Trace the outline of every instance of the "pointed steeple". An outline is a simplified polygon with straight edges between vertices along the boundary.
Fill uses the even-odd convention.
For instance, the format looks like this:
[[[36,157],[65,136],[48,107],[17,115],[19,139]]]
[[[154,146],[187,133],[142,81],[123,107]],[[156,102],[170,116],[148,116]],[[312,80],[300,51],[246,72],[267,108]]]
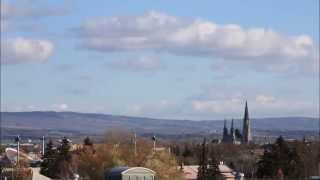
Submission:
[[[252,140],[251,133],[250,121],[249,116],[247,101],[246,101],[245,105],[245,109],[243,121],[243,128],[242,132],[243,131],[242,135],[243,137],[242,142],[246,144],[247,144]]]
[[[249,116],[248,109],[247,101],[246,100],[245,107],[244,118],[245,120],[249,120]]]
[[[226,142],[228,137],[228,131],[227,126],[227,122],[228,121],[224,120],[224,125],[223,132],[223,136],[222,141]]]
[[[230,130],[231,136],[234,132],[234,119],[232,119],[231,124],[231,126]]]
[[[236,139],[234,127],[234,119],[232,119],[230,131],[231,141],[234,145],[236,140]]]

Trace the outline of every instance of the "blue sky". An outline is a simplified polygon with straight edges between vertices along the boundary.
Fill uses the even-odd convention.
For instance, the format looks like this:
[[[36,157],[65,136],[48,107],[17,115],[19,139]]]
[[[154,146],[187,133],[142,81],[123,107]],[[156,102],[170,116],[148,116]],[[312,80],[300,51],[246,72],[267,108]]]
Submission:
[[[250,111],[253,117],[282,116],[318,116],[319,98],[318,92],[319,52],[319,0],[303,1],[219,1],[213,2],[208,0],[200,1],[158,0],[132,1],[96,1],[92,2],[71,0],[61,1],[48,1],[32,0],[13,1],[3,0],[1,12],[1,111],[28,111],[43,110],[93,112],[124,115],[185,119],[208,119],[237,118],[242,117],[245,100],[248,100]]]

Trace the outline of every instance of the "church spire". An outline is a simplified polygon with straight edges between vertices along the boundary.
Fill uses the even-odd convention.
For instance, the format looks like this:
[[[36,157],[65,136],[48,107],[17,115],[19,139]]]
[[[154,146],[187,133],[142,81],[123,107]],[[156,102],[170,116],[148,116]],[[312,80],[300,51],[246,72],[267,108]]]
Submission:
[[[222,141],[223,139],[224,143],[227,139],[228,137],[228,135],[227,122],[225,118],[224,122],[223,135]]]
[[[234,119],[232,119],[230,131],[231,141],[234,145],[236,140],[236,139],[234,127]]]
[[[252,140],[251,133],[250,121],[249,116],[247,101],[246,101],[245,105],[245,109],[243,123],[243,134],[242,132],[243,140],[242,138],[243,143],[247,144],[248,143]]]
[[[246,100],[245,107],[245,111],[244,118],[245,120],[249,120],[249,116],[248,109],[247,101]]]
[[[231,124],[231,126],[230,130],[231,136],[234,132],[234,119],[232,119]]]

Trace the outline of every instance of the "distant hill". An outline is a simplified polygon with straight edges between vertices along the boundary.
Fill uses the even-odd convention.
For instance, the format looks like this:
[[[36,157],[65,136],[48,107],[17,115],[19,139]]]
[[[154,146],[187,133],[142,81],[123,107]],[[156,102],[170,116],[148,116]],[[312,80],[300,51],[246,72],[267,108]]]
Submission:
[[[183,120],[178,120],[158,119],[137,117],[121,116],[102,114],[87,113],[65,112],[41,111],[35,111],[33,112],[1,112],[2,124],[5,130],[4,133],[8,131],[13,132],[25,131],[26,132],[48,132],[52,133],[57,132],[65,132],[85,134],[102,134],[108,130],[116,128],[123,128],[135,131],[139,133],[154,133],[170,135],[185,134],[221,133],[223,125],[223,120],[207,120],[203,121]],[[252,127],[255,132],[282,131],[317,131],[318,126],[318,122],[316,118],[300,117],[284,117],[278,118],[268,118],[252,119]],[[235,126],[240,129],[242,128],[242,120],[235,120]]]

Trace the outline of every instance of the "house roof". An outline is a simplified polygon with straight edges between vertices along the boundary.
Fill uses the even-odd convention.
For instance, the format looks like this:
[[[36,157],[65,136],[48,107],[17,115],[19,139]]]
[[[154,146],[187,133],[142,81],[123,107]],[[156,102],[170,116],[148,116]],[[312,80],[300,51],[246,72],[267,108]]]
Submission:
[[[122,172],[123,172],[129,169],[129,167],[117,167],[113,168],[109,171],[108,175],[110,176],[122,174]]]
[[[111,176],[115,176],[131,173],[144,173],[153,174],[154,176],[155,172],[152,170],[147,168],[141,167],[114,167],[116,168],[112,168],[109,172],[108,175]]]
[[[190,165],[188,166],[183,166],[183,171],[185,180],[186,179],[191,179],[189,180],[197,179],[198,170],[199,166],[197,165]],[[235,175],[233,175],[233,170],[226,165],[222,164],[219,164],[218,167],[219,167],[219,171],[222,176],[226,178],[235,178]]]

